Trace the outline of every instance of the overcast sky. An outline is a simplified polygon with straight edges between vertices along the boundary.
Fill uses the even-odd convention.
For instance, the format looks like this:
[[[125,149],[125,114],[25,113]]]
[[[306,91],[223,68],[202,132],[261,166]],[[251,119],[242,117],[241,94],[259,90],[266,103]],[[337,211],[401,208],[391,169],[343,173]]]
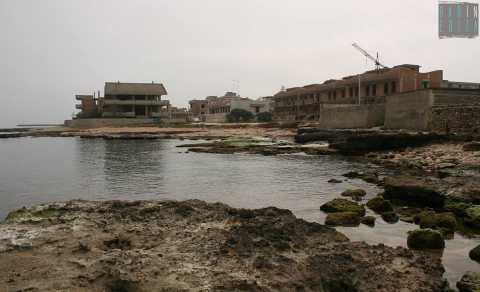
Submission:
[[[0,76],[1,102],[0,127],[7,127],[26,122],[61,122],[71,116],[75,105],[74,95],[102,90],[104,81],[163,82],[169,93],[168,98],[176,106],[186,106],[189,99],[221,94],[235,86],[233,80],[239,80],[240,94],[253,98],[275,94],[283,85],[289,87],[322,82],[327,79],[354,74],[373,67],[350,44],[355,41],[371,53],[380,52],[381,59],[390,66],[402,63],[420,64],[423,70],[444,69],[444,79],[463,81],[480,81],[480,39],[438,39],[437,0],[355,0],[333,1],[305,0],[50,0],[0,0]]]

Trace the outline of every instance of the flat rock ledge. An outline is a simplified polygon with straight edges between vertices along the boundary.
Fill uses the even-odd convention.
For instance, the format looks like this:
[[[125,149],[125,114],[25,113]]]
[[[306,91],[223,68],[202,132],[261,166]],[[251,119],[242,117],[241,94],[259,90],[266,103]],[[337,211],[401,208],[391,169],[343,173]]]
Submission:
[[[5,287],[5,291],[324,291],[442,291],[446,285],[442,277],[444,271],[439,256],[381,245],[371,246],[361,242],[351,242],[342,234],[326,226],[298,219],[289,211],[271,207],[257,210],[236,209],[220,203],[211,204],[195,200],[181,202],[171,201],[109,201],[103,202],[75,200],[67,202],[41,205],[12,212],[0,226],[0,287]]]

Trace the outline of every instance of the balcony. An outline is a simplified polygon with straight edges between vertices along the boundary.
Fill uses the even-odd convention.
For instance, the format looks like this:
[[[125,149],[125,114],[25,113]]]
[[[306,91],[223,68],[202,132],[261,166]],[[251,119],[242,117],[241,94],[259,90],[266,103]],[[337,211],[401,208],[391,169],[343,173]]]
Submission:
[[[104,99],[103,102],[104,105],[137,105],[148,106],[146,105],[155,106],[168,106],[170,101],[166,100],[128,100],[108,99]]]
[[[111,118],[135,118],[135,112],[103,112],[102,116],[104,117]]]

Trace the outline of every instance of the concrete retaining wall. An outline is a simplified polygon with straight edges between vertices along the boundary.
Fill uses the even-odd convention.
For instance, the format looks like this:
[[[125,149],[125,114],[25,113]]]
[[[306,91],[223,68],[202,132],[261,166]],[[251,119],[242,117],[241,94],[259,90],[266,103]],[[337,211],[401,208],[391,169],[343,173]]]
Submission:
[[[222,123],[226,122],[226,117],[227,113],[217,113],[215,114],[207,114],[206,117],[206,122],[211,123]]]
[[[434,101],[432,90],[419,90],[421,91],[409,92],[386,97],[385,118],[385,128],[390,129],[399,129],[422,130],[429,130],[431,117],[431,111]]]
[[[112,127],[122,127],[133,126],[152,125],[157,124],[160,120],[152,119],[137,119],[115,118],[104,118],[100,119],[97,118],[93,119],[82,119],[66,120],[64,123],[66,127],[79,128],[89,128]]]
[[[480,133],[480,106],[434,106],[432,109],[432,113],[431,130],[437,132],[448,133],[446,132],[461,133]]]
[[[331,106],[320,109],[320,115],[319,126],[322,128],[342,129],[359,128],[369,128],[379,126],[383,126],[385,118],[385,104],[373,104],[371,105],[354,105],[334,107]]]

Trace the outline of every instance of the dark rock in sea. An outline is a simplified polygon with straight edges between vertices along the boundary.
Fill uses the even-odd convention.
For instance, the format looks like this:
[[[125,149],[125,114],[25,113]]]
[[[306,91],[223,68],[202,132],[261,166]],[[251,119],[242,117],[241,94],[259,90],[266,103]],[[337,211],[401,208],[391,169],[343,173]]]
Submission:
[[[480,245],[479,245],[473,249],[469,252],[469,256],[470,258],[471,259],[475,261],[480,263]]]
[[[423,179],[407,176],[396,176],[394,177],[389,177],[385,178],[385,188],[384,197],[387,199],[394,199],[399,200],[416,205],[420,205],[438,208],[444,207],[445,197],[441,192],[436,189],[435,185],[432,184]]]
[[[480,142],[470,142],[472,143],[467,143],[463,146],[463,150],[466,151],[480,151]]]
[[[464,219],[467,224],[471,226],[476,228],[480,228],[480,206],[478,205],[474,205],[476,206],[469,207],[469,208],[465,210],[465,217]]]
[[[458,281],[456,286],[459,290],[459,292],[479,292],[480,290],[480,273],[469,272],[463,276],[459,282]]]
[[[327,181],[329,182],[327,183],[336,183],[334,184],[342,183],[342,181],[340,180],[335,179],[331,179]]]
[[[335,213],[329,213],[326,218],[325,223],[326,225],[331,226],[358,226],[360,223],[360,217],[359,213],[353,212],[337,212]]]
[[[457,222],[455,217],[453,213],[447,212],[441,213],[437,213],[433,211],[423,211],[414,217],[415,224],[419,224],[421,228],[437,229],[443,232],[448,233],[452,233],[456,230]]]
[[[466,203],[463,201],[456,198],[454,198],[447,196],[444,208],[446,211],[454,213],[456,216],[461,217],[465,217],[466,215],[466,211],[468,208],[472,207],[472,204],[468,203]]]
[[[342,199],[338,198],[323,204],[319,209],[327,213],[348,212],[352,212],[357,213],[361,216],[364,216],[366,212],[364,206],[346,199]]]
[[[260,291],[356,291],[361,292],[380,291],[384,292],[409,291],[441,291],[446,287],[442,276],[444,271],[439,257],[383,245],[370,246],[362,242],[351,242],[342,234],[329,227],[296,218],[291,211],[271,207],[257,210],[236,209],[220,203],[210,204],[196,200],[182,202],[168,201],[116,201],[96,202],[80,200],[36,206],[12,213],[9,220],[0,225],[0,284],[5,291],[48,291]],[[29,245],[29,250],[15,247]]]
[[[367,202],[367,207],[374,211],[374,212],[379,213],[391,212],[393,211],[393,207],[390,201],[386,200],[382,197],[380,196],[376,196],[378,197],[373,198]]]
[[[399,220],[399,216],[394,212],[384,212],[380,214],[382,215],[381,216],[384,221],[391,224],[397,223]]]
[[[360,219],[360,222],[365,225],[372,227],[376,226],[375,225],[376,218],[372,216],[365,216]]]
[[[367,194],[365,190],[361,189],[348,189],[341,193],[341,196],[345,197],[349,197],[354,199],[357,200],[361,199],[363,197]]]
[[[435,250],[444,249],[445,245],[445,241],[441,233],[438,231],[430,229],[421,229],[408,232],[407,244],[409,248],[419,250]]]
[[[378,184],[379,182],[378,174],[375,172],[361,172],[351,171],[342,175],[350,179],[361,179],[365,181],[366,182],[374,184]]]

